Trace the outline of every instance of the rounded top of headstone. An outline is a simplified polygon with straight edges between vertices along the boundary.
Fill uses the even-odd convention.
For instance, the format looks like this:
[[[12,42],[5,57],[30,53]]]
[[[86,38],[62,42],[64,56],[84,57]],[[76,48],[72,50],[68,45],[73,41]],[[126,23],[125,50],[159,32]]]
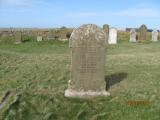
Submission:
[[[156,29],[155,28],[152,32],[152,34],[154,34],[158,35],[158,30]]]
[[[130,31],[130,33],[135,33],[136,31],[136,29],[132,28]]]
[[[117,28],[113,27],[112,27],[108,30],[111,32],[117,33]]]
[[[103,27],[103,29],[108,29],[109,27],[109,25],[108,24],[104,24]]]
[[[105,33],[102,28],[98,27],[97,25],[91,24],[85,24],[81,26],[73,31],[70,38],[69,43],[70,41],[70,47],[74,47],[87,46],[97,46],[101,47],[99,46],[104,47],[102,46],[106,47],[106,39],[107,37]]]
[[[158,32],[158,30],[157,29],[153,29],[153,32]]]
[[[144,24],[143,23],[140,27],[140,28],[144,28],[147,29],[147,26]]]

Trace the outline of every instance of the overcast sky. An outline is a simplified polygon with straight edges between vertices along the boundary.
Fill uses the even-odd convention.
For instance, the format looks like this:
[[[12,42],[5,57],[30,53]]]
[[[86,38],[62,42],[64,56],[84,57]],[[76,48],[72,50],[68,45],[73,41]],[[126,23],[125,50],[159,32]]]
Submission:
[[[138,27],[142,24],[146,24],[150,28],[155,28],[160,29],[160,0],[0,0],[0,27],[44,27],[42,28],[51,27],[59,27],[63,26],[72,27],[77,27],[85,23],[93,23],[101,26],[104,24],[108,24],[111,26],[119,28],[132,27]]]

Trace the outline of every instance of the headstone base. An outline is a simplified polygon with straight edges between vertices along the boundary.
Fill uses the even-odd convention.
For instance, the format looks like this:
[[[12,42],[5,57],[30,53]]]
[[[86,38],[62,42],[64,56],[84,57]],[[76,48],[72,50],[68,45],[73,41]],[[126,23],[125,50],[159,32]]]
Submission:
[[[152,42],[159,42],[157,41],[153,41],[152,39]]]
[[[110,93],[104,90],[105,91],[76,91],[68,89],[68,90],[65,91],[65,97],[76,98],[89,98],[98,97],[109,96],[110,94]]]

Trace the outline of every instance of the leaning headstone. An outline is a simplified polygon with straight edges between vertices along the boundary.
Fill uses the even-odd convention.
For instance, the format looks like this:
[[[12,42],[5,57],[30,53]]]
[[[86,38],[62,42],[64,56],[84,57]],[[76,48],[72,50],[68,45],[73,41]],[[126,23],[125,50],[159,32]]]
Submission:
[[[140,34],[139,41],[139,42],[143,42],[147,41],[147,29],[146,25],[142,25],[139,29]]]
[[[107,36],[106,40],[108,44],[109,32],[109,26],[110,25],[106,24],[104,26],[103,24],[103,29],[105,32]]]
[[[158,40],[158,32],[155,28],[152,32],[152,40],[153,42],[157,42]]]
[[[87,25],[83,25],[77,29],[75,29],[71,35],[69,42],[71,50],[71,78],[68,83],[68,88],[65,92],[65,96],[68,97],[87,98],[99,96],[108,96],[109,94],[105,89],[106,84],[105,79],[105,60],[106,40],[106,35],[103,30],[103,29],[95,25],[91,24],[85,24]]]
[[[115,28],[110,28],[109,34],[109,38],[108,43],[111,44],[117,44],[117,29]]]
[[[136,42],[136,30],[135,29],[131,29],[130,34],[130,42]]]
[[[22,32],[20,31],[16,31],[15,34],[15,44],[20,44],[22,41]]]

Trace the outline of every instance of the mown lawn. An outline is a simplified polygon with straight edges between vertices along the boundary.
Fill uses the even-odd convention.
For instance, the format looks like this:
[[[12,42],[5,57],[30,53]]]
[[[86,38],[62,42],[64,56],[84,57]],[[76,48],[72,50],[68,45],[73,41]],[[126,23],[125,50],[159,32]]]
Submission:
[[[0,43],[0,98],[3,99],[7,91],[9,93],[4,102],[0,106],[0,119],[5,120],[160,120],[160,43],[151,43],[147,44],[137,43],[130,43],[123,41],[118,43],[118,45],[109,46],[106,52],[106,72],[107,88],[111,94],[111,96],[102,98],[96,98],[88,100],[73,99],[64,97],[64,92],[67,87],[67,83],[69,79],[70,51],[68,47],[68,43],[60,42],[43,42],[39,43],[35,42],[28,42],[17,45],[6,43]]]

